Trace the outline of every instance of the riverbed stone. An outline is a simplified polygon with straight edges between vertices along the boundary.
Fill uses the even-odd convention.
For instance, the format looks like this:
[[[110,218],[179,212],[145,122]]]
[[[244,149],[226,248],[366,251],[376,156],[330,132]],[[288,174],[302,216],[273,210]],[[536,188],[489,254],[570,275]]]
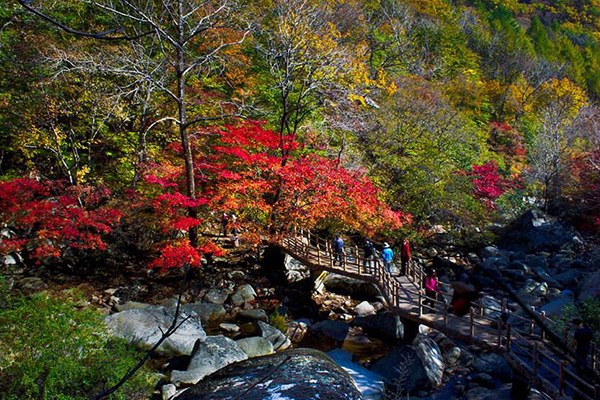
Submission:
[[[131,309],[116,313],[105,318],[105,322],[109,331],[113,336],[122,338],[139,348],[144,349],[151,349],[166,330],[171,326],[174,315],[174,310],[159,306],[154,306],[142,309]],[[206,339],[206,334],[202,327],[201,319],[194,314],[189,315],[183,311],[179,317],[180,322],[188,318],[174,333],[161,344],[157,350],[158,354],[169,356],[180,355],[191,355],[195,344]]]
[[[238,346],[236,342],[222,335],[216,336],[208,336],[204,342],[197,342],[193,352],[191,360],[187,370],[183,371],[173,370],[171,374],[171,380],[176,386],[195,384],[207,376],[232,363],[246,360],[248,357],[244,351]]]
[[[253,358],[227,367],[209,376],[195,386],[180,395],[176,400],[200,400],[229,399],[236,398],[242,395],[244,400],[264,400],[269,399],[304,400],[311,399],[334,400],[362,400],[360,393],[357,389],[352,378],[327,355],[319,351],[311,349],[297,349],[275,354]],[[250,390],[251,385],[268,375],[268,379],[257,384]]]
[[[251,285],[246,284],[237,288],[235,292],[231,297],[231,301],[233,305],[240,306],[246,302],[254,301],[257,295],[255,291]]]
[[[236,340],[237,345],[244,351],[249,358],[267,355],[274,353],[273,344],[267,339],[262,337],[257,336],[253,337],[245,338]]]
[[[194,312],[201,318],[202,322],[206,323],[213,320],[217,320],[221,318],[226,314],[226,310],[223,306],[218,304],[204,303],[190,303],[182,306],[182,310],[189,313]]]
[[[254,320],[258,320],[266,322],[268,321],[268,317],[266,311],[263,309],[252,309],[250,310],[242,310],[238,315],[243,318]]]
[[[257,323],[261,332],[261,336],[269,340],[273,345],[274,350],[279,351],[285,350],[291,346],[291,341],[278,329],[262,321],[257,321]]]

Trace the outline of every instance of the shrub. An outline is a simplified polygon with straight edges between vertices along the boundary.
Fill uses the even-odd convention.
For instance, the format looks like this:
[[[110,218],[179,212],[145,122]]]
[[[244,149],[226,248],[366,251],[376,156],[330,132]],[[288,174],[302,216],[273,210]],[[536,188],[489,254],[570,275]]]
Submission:
[[[62,400],[86,399],[115,384],[141,357],[138,351],[128,348],[125,343],[109,337],[105,331],[102,314],[94,310],[77,310],[75,306],[78,299],[76,295],[70,294],[63,298],[54,298],[41,293],[27,298],[12,299],[8,307],[0,311],[0,397],[7,400],[43,399]],[[130,399],[143,394],[147,395],[150,388],[149,372],[142,370],[114,395],[111,399]]]
[[[287,330],[287,321],[286,316],[279,313],[279,312],[275,311],[275,312],[269,315],[269,324],[281,331],[282,333],[286,334]]]

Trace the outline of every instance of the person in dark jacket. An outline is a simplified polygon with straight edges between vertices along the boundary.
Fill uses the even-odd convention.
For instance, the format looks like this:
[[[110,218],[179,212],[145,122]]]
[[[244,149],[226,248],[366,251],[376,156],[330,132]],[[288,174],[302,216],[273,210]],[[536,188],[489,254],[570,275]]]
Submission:
[[[334,262],[334,266],[337,260],[341,266],[342,264],[343,266],[343,256],[344,250],[343,252],[344,243],[343,239],[341,239],[339,235],[336,235],[336,236],[333,242]]]
[[[364,259],[364,264],[368,273],[373,273],[372,265],[375,254],[375,249],[373,243],[367,238],[364,243],[363,247],[365,260]]]

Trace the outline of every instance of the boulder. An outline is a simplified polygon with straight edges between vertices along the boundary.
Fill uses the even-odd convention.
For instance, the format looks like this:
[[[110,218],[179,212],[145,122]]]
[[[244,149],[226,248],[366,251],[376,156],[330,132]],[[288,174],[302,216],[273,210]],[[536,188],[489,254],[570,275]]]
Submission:
[[[243,318],[254,320],[258,320],[266,322],[268,321],[268,317],[265,310],[261,309],[253,309],[249,310],[243,310],[237,315]]]
[[[349,325],[344,322],[336,320],[325,320],[312,325],[309,327],[308,331],[312,336],[317,337],[325,336],[333,339],[339,342],[344,342],[348,334],[349,330]]]
[[[274,327],[262,321],[257,321],[259,328],[261,332],[261,336],[269,340],[273,345],[274,350],[278,351],[288,349],[291,345],[291,341],[281,331]]]
[[[416,345],[416,350],[425,370],[429,382],[429,386],[433,388],[439,387],[442,383],[444,368],[444,361],[440,349],[435,341],[427,336],[423,335],[418,335]]]
[[[110,334],[123,339],[141,349],[151,349],[162,336],[161,328],[164,332],[171,326],[174,315],[174,310],[158,306],[153,306],[142,309],[131,309],[116,313],[105,318],[105,322]],[[182,312],[179,317],[179,322],[189,317],[176,331],[159,346],[156,353],[168,356],[179,355],[192,355],[195,343],[205,340],[206,336],[199,317]]]
[[[600,297],[600,272],[596,272],[583,277],[576,290],[578,300],[583,301],[589,298],[596,298]]]
[[[283,260],[286,277],[289,282],[297,282],[305,279],[310,277],[310,269],[303,264],[299,261],[292,257],[287,254],[286,253]]]
[[[268,339],[261,337],[251,337],[247,338],[236,340],[237,345],[244,351],[249,358],[267,355],[274,353],[273,345]]]
[[[488,246],[484,248],[480,251],[480,256],[484,259],[492,257],[499,257],[501,254],[498,248],[494,246]]]
[[[549,264],[548,263],[548,259],[546,256],[539,254],[529,254],[526,258],[526,264],[531,268],[541,268],[543,269],[548,268]]]
[[[175,385],[180,386],[183,384],[195,384],[207,376],[230,364],[241,361],[246,360],[248,357],[244,351],[232,340],[226,337],[220,335],[207,337],[204,342],[198,341],[195,346],[192,355],[187,371],[181,371],[173,370],[171,374],[171,380]]]
[[[388,311],[385,311],[375,315],[363,317],[358,317],[353,320],[352,325],[360,327],[366,332],[378,336],[382,336],[389,339],[397,340],[402,338],[404,334],[404,326],[399,316],[395,315]]]
[[[162,386],[161,390],[162,398],[164,400],[170,400],[175,395],[177,391],[175,385],[171,384],[167,384]]]
[[[521,261],[517,260],[513,260],[515,261],[510,262],[507,267],[509,269],[522,271],[524,274],[528,274],[532,271],[531,270],[526,264]]]
[[[311,349],[297,349],[271,355],[249,359],[229,366],[208,377],[179,396],[176,400],[207,400],[241,398],[245,400],[285,399],[290,400],[321,399],[326,400],[363,400],[352,379],[345,371],[334,363],[332,359],[322,352]]]
[[[182,310],[189,313],[194,312],[199,316],[204,323],[214,320],[218,320],[226,314],[226,311],[223,306],[218,304],[204,303],[190,303],[182,306]]]
[[[502,306],[501,306],[500,302],[493,297],[489,296],[482,296],[482,303],[485,309],[484,312],[485,316],[495,319],[501,315]]]
[[[490,353],[476,358],[473,364],[474,369],[479,372],[485,373],[503,382],[509,382],[512,377],[512,370],[504,359],[504,358],[499,355],[494,353]]]
[[[563,286],[572,286],[576,284],[579,280],[581,276],[581,274],[578,270],[571,269],[561,273],[554,276],[554,278],[557,282]]]
[[[457,364],[460,359],[461,353],[461,349],[458,347],[453,347],[453,348],[446,352],[444,355],[445,362],[449,365],[453,365]]]
[[[229,323],[221,323],[220,325],[219,323],[219,328],[224,331],[231,333],[235,333],[240,331],[240,327],[238,325]]]
[[[388,355],[375,362],[372,367],[372,371],[378,374],[384,378],[385,392],[390,394],[390,398],[394,398],[401,393],[414,392],[428,386],[429,380],[423,364],[414,348],[406,345],[400,345],[392,350]]]
[[[231,291],[227,289],[210,289],[204,297],[204,300],[209,303],[218,304],[224,304],[227,300],[229,297],[231,293]]]
[[[239,287],[236,291],[231,297],[231,301],[233,305],[239,306],[246,302],[253,301],[256,297],[256,293],[251,285],[247,284]]]
[[[362,316],[362,317],[366,316],[373,315],[376,313],[375,309],[369,302],[365,301],[364,301],[360,303],[354,308],[354,310],[358,316]]]
[[[496,387],[495,380],[489,374],[483,373],[478,373],[473,376],[473,381],[481,386],[486,387],[484,388],[492,389]]]
[[[546,304],[541,307],[541,311],[544,311],[548,317],[553,318],[551,317],[562,316],[564,310],[567,305],[572,305],[574,301],[574,297],[573,293],[569,290],[564,290],[560,295],[560,297]]]
[[[375,284],[348,277],[331,273],[323,280],[323,284],[328,291],[343,295],[347,295],[357,299],[375,301],[380,301],[383,297]]]
[[[518,251],[521,250],[530,253],[542,251],[556,252],[562,248],[570,246],[577,247],[581,244],[581,240],[577,238],[576,233],[570,228],[560,223],[556,219],[546,215],[539,211],[533,210],[529,210],[510,224],[505,230],[505,232],[501,237],[499,243],[501,247]]]

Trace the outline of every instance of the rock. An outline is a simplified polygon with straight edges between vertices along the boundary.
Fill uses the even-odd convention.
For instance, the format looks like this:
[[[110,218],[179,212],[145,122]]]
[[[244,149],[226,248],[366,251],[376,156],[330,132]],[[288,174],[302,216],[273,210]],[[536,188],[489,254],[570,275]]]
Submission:
[[[444,358],[447,364],[451,365],[455,365],[459,361],[461,354],[461,349],[458,347],[453,347],[453,348],[444,354]]]
[[[469,390],[465,393],[465,400],[489,400],[496,399],[497,397],[492,390],[482,387],[476,387]]]
[[[385,387],[385,391],[391,394],[390,399],[400,393],[413,392],[418,389],[426,387],[429,382],[427,374],[419,357],[415,349],[410,346],[402,345],[395,348],[386,356],[374,363],[371,370],[384,378]]]
[[[417,336],[416,350],[418,355],[421,360],[429,382],[429,386],[433,388],[439,387],[442,383],[444,368],[444,361],[440,350],[436,342],[427,336],[421,335]]]
[[[285,254],[283,262],[286,276],[288,282],[297,282],[305,279],[310,277],[310,269],[303,264],[301,262],[286,254]]]
[[[363,300],[380,301],[383,297],[376,285],[356,279],[336,274],[331,273],[323,280],[323,284],[327,290],[338,294],[352,296],[350,297]]]
[[[105,318],[105,322],[110,333],[114,336],[119,337],[142,349],[151,349],[162,336],[161,328],[165,332],[172,323],[174,315],[173,310],[158,306],[153,306],[142,309],[131,309],[116,313]],[[178,355],[190,355],[196,342],[206,340],[206,334],[203,329],[200,318],[195,316],[189,316],[183,311],[179,316],[180,322],[189,317],[172,335],[163,342],[157,350],[158,354],[169,356]]]
[[[221,305],[217,304],[203,303],[190,303],[182,306],[182,310],[186,312],[195,312],[201,319],[205,323],[214,320],[218,320],[226,314],[225,308]]]
[[[583,277],[576,290],[578,300],[583,301],[589,298],[596,298],[600,297],[600,271],[595,273],[589,274]]]
[[[251,310],[243,310],[238,314],[240,317],[255,320],[260,320],[266,322],[268,321],[268,317],[265,310],[261,309],[253,309]]]
[[[285,350],[291,346],[291,342],[281,331],[274,327],[262,321],[257,321],[259,328],[261,332],[261,336],[269,340],[273,345],[275,351]]]
[[[486,388],[491,389],[495,388],[496,386],[494,379],[489,375],[485,373],[478,373],[473,376],[473,381],[482,386]]]
[[[227,275],[229,279],[243,279],[247,276],[246,275],[243,271],[237,270],[233,270],[235,271],[229,271]]]
[[[532,279],[527,279],[524,287],[520,290],[524,294],[530,294],[534,296],[543,296],[547,294],[548,290],[548,286],[546,282],[539,283]]]
[[[360,303],[354,308],[354,310],[358,315],[363,317],[366,316],[371,315],[375,315],[376,312],[374,307],[368,302],[364,301]]]
[[[12,265],[16,265],[17,264],[17,260],[11,255],[7,255],[2,258],[2,264],[4,264],[6,266]]]
[[[548,293],[549,287],[548,289],[548,284],[545,282],[541,282],[531,293],[532,295],[537,296],[546,296]]]
[[[550,275],[545,269],[541,268],[532,268],[534,274],[541,280],[545,281],[549,285],[553,287],[558,287],[562,288],[562,286],[557,282],[555,278]]]
[[[541,307],[541,311],[544,311],[548,317],[552,318],[553,317],[562,315],[565,307],[569,305],[573,304],[574,298],[573,293],[569,290],[565,290],[561,293],[560,297],[546,304]]]
[[[247,338],[236,340],[237,345],[244,351],[249,358],[267,355],[274,353],[273,345],[268,339],[261,337],[251,337]]]
[[[35,277],[27,277],[20,280],[19,285],[25,294],[30,294],[41,291],[46,290],[48,286],[41,278]]]
[[[288,325],[288,329],[286,335],[293,343],[300,343],[304,338],[308,331],[308,326],[305,322],[301,321],[291,321]]]
[[[223,304],[228,300],[230,293],[231,295],[231,291],[226,289],[210,289],[204,297],[204,300],[209,303],[218,304]]]
[[[138,302],[133,301],[129,301],[124,304],[116,304],[115,307],[117,311],[123,311],[131,309],[142,309],[147,308],[152,306],[149,304]]]
[[[171,380],[175,385],[180,386],[183,384],[195,384],[207,376],[232,363],[242,361],[248,358],[245,352],[232,340],[226,337],[220,335],[218,336],[208,336],[204,342],[197,342],[187,371],[181,371],[173,370],[171,374]]]
[[[240,331],[240,327],[238,325],[229,323],[221,323],[220,325],[219,323],[219,328],[227,332],[231,333],[235,333]]]
[[[547,266],[549,266],[547,257],[544,256],[539,254],[533,255],[535,254],[529,254],[526,258],[526,264],[531,268],[539,268],[544,269],[549,267]]]
[[[162,394],[162,399],[165,400],[169,400],[175,395],[177,391],[175,385],[171,384],[167,384],[162,386],[161,390]]]
[[[492,353],[490,353],[475,359],[473,366],[477,371],[485,373],[503,382],[509,382],[512,377],[512,370],[504,359],[499,355]]]
[[[352,325],[355,326],[362,327],[365,332],[395,340],[401,339],[404,334],[404,326],[399,317],[387,311],[375,315],[363,317],[358,317],[353,320]]]
[[[524,273],[522,274],[528,274],[532,271],[531,270],[527,265],[520,261],[517,260],[510,262],[507,267],[509,269],[514,270],[518,270],[522,272]]]
[[[500,256],[500,252],[498,248],[494,246],[488,246],[481,250],[480,255],[483,259],[484,259],[492,257],[498,257]]]
[[[254,358],[227,367],[208,377],[194,387],[180,395],[176,400],[205,400],[238,398],[243,395],[243,400],[264,400],[271,399],[302,400],[311,399],[334,400],[363,400],[352,379],[345,371],[334,363],[332,359],[322,352],[311,349],[298,349],[261,357]],[[254,387],[250,390],[251,385],[263,378],[268,374],[268,378]]]
[[[465,366],[466,367],[470,367],[474,362],[474,357],[469,351],[464,348],[461,348],[460,358],[459,362],[460,360],[461,365]]]
[[[474,253],[469,253],[467,256],[468,259],[471,264],[477,264],[481,262],[480,258]]]
[[[179,298],[170,298],[165,300],[160,304],[162,307],[175,309],[177,306],[179,300],[177,299]]]
[[[576,284],[579,280],[582,274],[578,271],[573,269],[572,270],[568,270],[559,274],[555,275],[554,278],[557,282],[563,286],[572,286]]]
[[[525,279],[525,274],[522,270],[512,269],[504,269],[501,271],[503,275],[515,281],[521,281]]]
[[[253,301],[256,297],[256,293],[251,285],[247,284],[239,287],[236,291],[231,297],[231,301],[233,305],[239,306],[246,302]]]
[[[339,342],[344,342],[348,334],[349,330],[349,326],[347,323],[340,321],[324,320],[310,326],[308,330],[309,334],[310,334],[316,337],[325,336],[333,339]]]
[[[535,210],[529,210],[510,224],[506,229],[499,242],[501,247],[518,251],[520,250],[529,253],[544,251],[555,252],[565,247],[578,247],[580,242],[573,230],[562,224],[555,219]]]
[[[438,256],[438,251],[434,248],[429,248],[427,251],[427,255],[431,258]]]

